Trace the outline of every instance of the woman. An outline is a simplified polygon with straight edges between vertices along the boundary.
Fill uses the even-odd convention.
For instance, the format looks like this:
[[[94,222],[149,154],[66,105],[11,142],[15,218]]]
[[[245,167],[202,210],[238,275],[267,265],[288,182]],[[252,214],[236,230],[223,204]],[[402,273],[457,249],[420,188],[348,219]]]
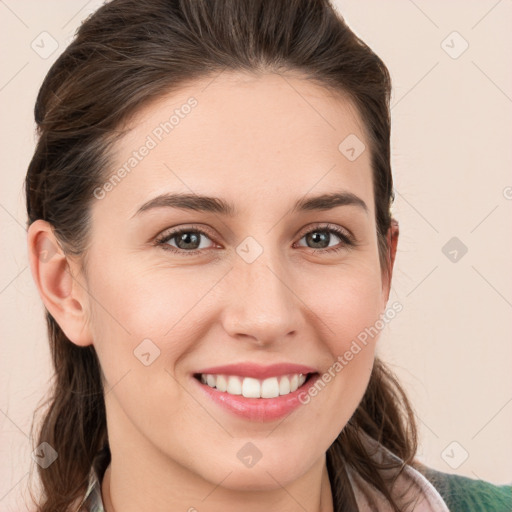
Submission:
[[[374,354],[381,327],[402,308],[388,301],[399,230],[390,212],[393,196],[390,162],[389,73],[380,59],[350,31],[326,0],[246,1],[112,0],[81,25],[76,38],[51,68],[40,90],[35,109],[40,138],[26,178],[30,265],[45,307],[56,378],[55,389],[38,438],[57,454],[38,468],[44,492],[37,510],[127,511],[134,510],[235,510],[388,511],[507,510],[511,489],[433,471],[416,462],[416,429],[413,411],[396,378]]]

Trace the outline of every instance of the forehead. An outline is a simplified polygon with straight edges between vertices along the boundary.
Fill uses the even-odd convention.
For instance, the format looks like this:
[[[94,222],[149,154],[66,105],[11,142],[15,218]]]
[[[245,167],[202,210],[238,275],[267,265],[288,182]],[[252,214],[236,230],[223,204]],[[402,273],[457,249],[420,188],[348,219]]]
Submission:
[[[334,188],[344,188],[364,198],[370,208],[372,202],[371,177],[369,151],[364,150],[357,159],[352,161],[343,154],[340,144],[354,136],[368,148],[363,125],[355,108],[348,98],[298,76],[272,74],[254,75],[239,73],[222,74],[193,82],[146,105],[129,120],[127,134],[115,145],[113,165],[109,176],[121,175],[109,189],[106,199],[100,207],[108,205],[128,219],[148,199],[165,191],[174,191],[222,196],[244,209],[256,201],[261,207],[267,199],[270,204],[290,196],[293,201],[310,191],[318,193]]]

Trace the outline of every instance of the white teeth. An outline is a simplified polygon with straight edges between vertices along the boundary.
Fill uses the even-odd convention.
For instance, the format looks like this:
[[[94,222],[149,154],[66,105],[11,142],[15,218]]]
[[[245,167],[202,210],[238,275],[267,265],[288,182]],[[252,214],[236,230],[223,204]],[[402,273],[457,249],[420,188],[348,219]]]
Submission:
[[[225,376],[223,375],[218,375],[216,379],[216,388],[220,391],[224,392],[227,391],[227,380]]]
[[[261,389],[261,398],[273,398],[279,396],[280,393],[278,379],[275,377],[266,379],[262,382]]]
[[[241,395],[242,393],[242,384],[240,378],[236,376],[229,376],[228,381],[227,387],[226,391],[230,394],[235,395]]]
[[[293,392],[298,388],[298,375],[296,374],[294,375],[293,375],[290,381],[290,391]]]
[[[247,377],[205,374],[201,374],[200,378],[201,382],[222,392],[226,392],[233,395],[242,395],[248,398],[272,398],[288,394],[297,390],[306,380],[306,375],[300,374],[295,374],[278,377],[271,377],[263,380]]]
[[[259,380],[252,378],[247,377],[243,379],[242,388],[242,396],[249,398],[261,398],[261,386]]]
[[[286,376],[282,376],[279,385],[279,393],[280,395],[284,395],[290,393],[290,381],[288,377]]]

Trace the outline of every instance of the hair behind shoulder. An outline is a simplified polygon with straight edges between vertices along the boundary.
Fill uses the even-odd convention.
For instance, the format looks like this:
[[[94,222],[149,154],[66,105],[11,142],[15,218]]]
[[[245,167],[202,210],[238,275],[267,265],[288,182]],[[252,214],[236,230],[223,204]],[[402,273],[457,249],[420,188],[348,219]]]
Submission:
[[[389,103],[391,88],[389,72],[378,56],[350,30],[328,0],[194,0],[113,0],[105,4],[81,25],[75,38],[50,69],[40,89],[35,106],[38,140],[25,180],[28,225],[40,218],[51,223],[58,239],[67,253],[83,257],[84,273],[90,230],[90,211],[95,189],[103,184],[110,161],[109,147],[122,135],[123,122],[149,102],[197,79],[227,71],[274,72],[295,71],[327,88],[348,95],[362,118],[370,148],[380,262],[384,273],[389,272],[389,252],[386,236],[391,223],[391,205],[394,200],[390,159],[390,122]],[[47,469],[38,468],[44,494],[38,501],[38,512],[67,510],[86,493],[89,470],[102,447],[107,461],[109,454],[101,371],[94,347],[76,347],[46,310],[49,340],[55,378],[36,443],[48,442],[58,453],[58,458]],[[402,388],[384,364],[376,359],[367,390],[358,408],[327,453],[329,471],[337,483],[334,491],[336,510],[357,509],[344,466],[348,464],[385,495],[396,511],[402,510],[393,497],[378,465],[370,460],[359,435],[363,431],[403,459],[403,464],[411,462],[416,451],[416,426],[412,409]]]

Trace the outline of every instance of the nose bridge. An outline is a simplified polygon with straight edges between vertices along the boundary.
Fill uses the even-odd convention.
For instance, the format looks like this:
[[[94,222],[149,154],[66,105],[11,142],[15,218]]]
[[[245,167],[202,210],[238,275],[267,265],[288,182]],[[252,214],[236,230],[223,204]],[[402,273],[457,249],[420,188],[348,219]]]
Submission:
[[[254,239],[248,238],[237,247],[237,254],[231,275],[229,309],[226,321],[226,329],[233,335],[245,335],[250,336],[260,343],[269,343],[285,337],[299,328],[300,312],[293,292],[293,285],[290,281],[290,275],[283,263],[283,254],[276,248],[264,247]]]

